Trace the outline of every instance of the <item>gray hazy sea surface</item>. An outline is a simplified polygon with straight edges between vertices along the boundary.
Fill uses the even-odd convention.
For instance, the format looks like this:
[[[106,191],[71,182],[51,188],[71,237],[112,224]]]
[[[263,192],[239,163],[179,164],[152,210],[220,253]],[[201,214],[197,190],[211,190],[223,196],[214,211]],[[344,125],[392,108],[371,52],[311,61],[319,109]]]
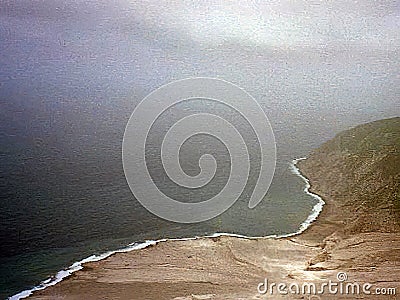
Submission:
[[[361,123],[399,115],[399,7],[397,2],[342,2],[314,5],[305,2],[261,4],[255,1],[235,6],[229,2],[196,4],[187,2],[172,4],[93,1],[2,1],[0,8],[0,299],[33,286],[76,261],[91,255],[149,239],[195,236],[223,232],[255,236],[294,233],[311,212],[316,200],[303,193],[304,182],[289,171],[291,159],[302,157],[340,131]],[[239,85],[254,97],[268,116],[275,134],[277,146],[277,165],[273,182],[265,199],[253,210],[247,209],[248,197],[257,179],[257,151],[250,148],[253,169],[245,191],[233,207],[215,219],[197,224],[180,224],[164,221],[147,212],[135,199],[126,182],[122,168],[121,149],[125,126],[136,105],[151,91],[171,81],[196,76],[218,77]],[[234,123],[251,143],[254,137],[245,121],[228,108],[203,99],[198,99],[171,108],[155,123],[148,140],[146,153],[151,174],[165,193],[182,201],[201,201],[219,192],[229,176],[229,153],[218,140],[205,136],[197,135],[182,147],[181,163],[184,170],[191,175],[198,174],[198,158],[204,153],[212,153],[219,163],[215,181],[200,191],[181,190],[168,182],[160,163],[160,144],[166,129],[183,116],[198,112],[213,112]]]

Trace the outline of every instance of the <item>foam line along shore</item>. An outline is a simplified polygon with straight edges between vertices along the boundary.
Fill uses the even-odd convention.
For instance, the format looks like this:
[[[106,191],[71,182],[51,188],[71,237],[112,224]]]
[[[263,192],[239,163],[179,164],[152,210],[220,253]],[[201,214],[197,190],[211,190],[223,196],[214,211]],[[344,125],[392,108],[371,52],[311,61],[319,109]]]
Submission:
[[[91,262],[96,262],[107,258],[117,253],[120,253],[143,249],[167,241],[184,241],[195,240],[201,238],[216,238],[226,236],[244,239],[255,239],[286,238],[301,234],[303,232],[315,221],[322,210],[325,203],[323,199],[317,194],[310,192],[310,185],[309,181],[300,171],[297,166],[298,162],[307,158],[298,158],[289,163],[289,168],[293,174],[300,177],[305,182],[304,192],[318,201],[314,206],[310,214],[305,221],[301,223],[297,231],[291,233],[280,235],[254,236],[249,236],[231,233],[218,232],[210,235],[181,238],[174,238],[154,240],[147,240],[143,242],[135,242],[130,244],[123,248],[111,251],[109,251],[99,255],[92,255],[74,263],[69,267],[56,273],[57,274],[43,281],[38,285],[32,288],[20,292],[8,298],[11,300],[23,299],[29,297],[33,292],[42,290],[55,285],[76,272],[83,269],[83,264]]]

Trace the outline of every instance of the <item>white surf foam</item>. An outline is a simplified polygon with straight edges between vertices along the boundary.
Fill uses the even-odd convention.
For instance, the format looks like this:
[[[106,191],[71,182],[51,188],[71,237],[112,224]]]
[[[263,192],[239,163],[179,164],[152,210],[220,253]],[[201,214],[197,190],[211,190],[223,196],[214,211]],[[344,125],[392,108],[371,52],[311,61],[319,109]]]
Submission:
[[[180,241],[195,240],[201,238],[215,238],[223,236],[227,236],[248,239],[273,238],[280,238],[289,237],[300,234],[308,228],[317,218],[325,203],[320,196],[309,191],[310,187],[309,181],[300,171],[296,165],[300,161],[307,158],[299,158],[292,161],[290,165],[290,169],[292,173],[302,178],[305,183],[304,192],[309,195],[318,200],[318,203],[314,205],[311,213],[306,220],[302,223],[297,231],[292,233],[281,235],[274,235],[255,237],[251,237],[243,235],[231,233],[215,233],[210,235],[185,238],[178,238],[154,240],[148,240],[142,243],[133,243],[124,248],[113,251],[111,251],[98,255],[93,255],[86,258],[73,264],[68,268],[60,271],[54,276],[43,281],[37,286],[36,286],[31,289],[23,291],[10,297],[9,300],[17,300],[29,297],[33,292],[45,289],[58,283],[75,272],[79,270],[83,269],[83,264],[90,262],[94,262],[102,260],[116,253],[128,252],[130,251],[143,249],[157,244],[161,242],[172,241]]]
[[[36,286],[31,289],[23,291],[8,298],[11,300],[16,300],[26,298],[30,296],[34,291],[38,291],[54,285],[60,282],[65,278],[71,275],[75,272],[82,269],[84,263],[93,262],[99,261],[108,257],[116,253],[127,252],[134,250],[142,249],[152,245],[156,245],[157,241],[147,241],[143,243],[135,243],[131,244],[124,248],[118,250],[112,251],[107,252],[99,255],[93,255],[86,258],[80,261],[74,263],[68,268],[60,271],[54,276],[47,279],[43,281],[37,286]]]
[[[299,230],[295,233],[289,235],[295,235],[300,233],[307,229],[311,224],[311,223],[315,221],[322,210],[325,203],[323,199],[318,195],[310,191],[311,186],[308,179],[301,173],[297,166],[297,163],[302,160],[304,160],[307,158],[301,158],[297,159],[294,159],[291,164],[290,167],[292,173],[302,178],[305,183],[305,185],[304,192],[319,201],[315,204],[310,215],[308,217],[300,226]]]

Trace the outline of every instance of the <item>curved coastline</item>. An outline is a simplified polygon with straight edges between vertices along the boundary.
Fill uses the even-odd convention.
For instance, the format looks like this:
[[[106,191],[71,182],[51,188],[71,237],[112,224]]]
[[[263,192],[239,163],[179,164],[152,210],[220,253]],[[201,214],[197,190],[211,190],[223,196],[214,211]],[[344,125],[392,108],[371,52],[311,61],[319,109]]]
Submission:
[[[308,158],[304,157],[302,158],[294,159],[291,164],[290,167],[292,173],[300,177],[305,183],[305,185],[304,192],[319,201],[315,204],[310,215],[307,218],[300,226],[299,230],[294,234],[288,235],[291,236],[296,235],[301,233],[307,229],[318,217],[322,210],[325,203],[321,196],[310,191],[311,186],[308,178],[303,175],[297,166],[297,163]]]
[[[194,240],[202,238],[215,238],[225,236],[247,239],[264,239],[273,238],[277,239],[290,237],[298,235],[305,231],[318,217],[322,210],[325,202],[320,196],[310,191],[311,186],[308,179],[300,171],[297,166],[298,162],[307,158],[303,157],[297,159],[293,159],[289,166],[292,174],[299,176],[304,181],[305,185],[304,192],[319,201],[314,206],[310,214],[304,222],[300,224],[299,228],[296,232],[280,235],[273,235],[254,237],[231,233],[215,233],[211,235],[190,237],[186,238],[172,238],[156,240],[146,240],[145,242],[137,243],[135,242],[130,244],[123,248],[111,251],[109,251],[99,255],[92,255],[74,263],[69,267],[58,272],[53,276],[43,281],[38,285],[32,288],[20,292],[8,298],[10,300],[15,300],[24,299],[30,296],[36,291],[40,291],[55,285],[83,268],[83,264],[103,260],[117,253],[130,252],[130,251],[139,250],[156,245],[159,243],[169,241],[183,241]]]

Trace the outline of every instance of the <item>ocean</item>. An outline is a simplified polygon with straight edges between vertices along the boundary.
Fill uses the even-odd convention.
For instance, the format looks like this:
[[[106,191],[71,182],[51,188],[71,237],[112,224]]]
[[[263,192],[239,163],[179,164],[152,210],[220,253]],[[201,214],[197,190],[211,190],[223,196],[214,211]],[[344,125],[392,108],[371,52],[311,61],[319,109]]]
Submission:
[[[0,167],[0,299],[30,289],[55,276],[64,277],[67,268],[78,269],[83,258],[99,259],[118,249],[136,249],[162,239],[187,238],[223,233],[249,236],[283,236],[299,231],[320,201],[304,191],[305,180],[293,171],[293,160],[306,156],[314,149],[341,131],[362,123],[399,115],[399,63],[394,46],[385,48],[366,43],[326,43],[322,46],[284,47],[224,40],[213,44],[151,26],[139,18],[140,14],[124,7],[111,9],[103,2],[86,9],[90,17],[83,18],[80,11],[73,10],[77,4],[61,5],[59,10],[44,5],[35,7],[24,1],[6,4],[9,9],[1,12],[0,25],[0,52]],[[153,90],[171,81],[196,76],[220,78],[238,85],[255,98],[268,117],[275,135],[277,150],[277,164],[272,184],[264,200],[253,210],[247,209],[248,193],[243,194],[232,208],[216,218],[197,224],[181,224],[163,220],[149,213],[133,196],[124,177],[121,153],[124,130],[131,113],[139,102]],[[215,194],[226,178],[226,154],[214,140],[202,142],[206,149],[212,149],[220,157],[219,166],[222,170],[215,185],[203,191],[188,193],[165,187],[167,194],[183,199]],[[189,173],[197,171],[190,168],[198,157],[195,146],[189,146],[184,155]],[[175,119],[184,112],[198,110],[202,104],[198,102],[172,109],[171,114]],[[158,145],[165,127],[161,123],[148,146],[150,151]],[[211,107],[214,113],[229,116],[230,112],[223,107]],[[156,156],[150,160],[156,170],[158,160]],[[250,178],[248,189],[255,184],[255,178]]]

